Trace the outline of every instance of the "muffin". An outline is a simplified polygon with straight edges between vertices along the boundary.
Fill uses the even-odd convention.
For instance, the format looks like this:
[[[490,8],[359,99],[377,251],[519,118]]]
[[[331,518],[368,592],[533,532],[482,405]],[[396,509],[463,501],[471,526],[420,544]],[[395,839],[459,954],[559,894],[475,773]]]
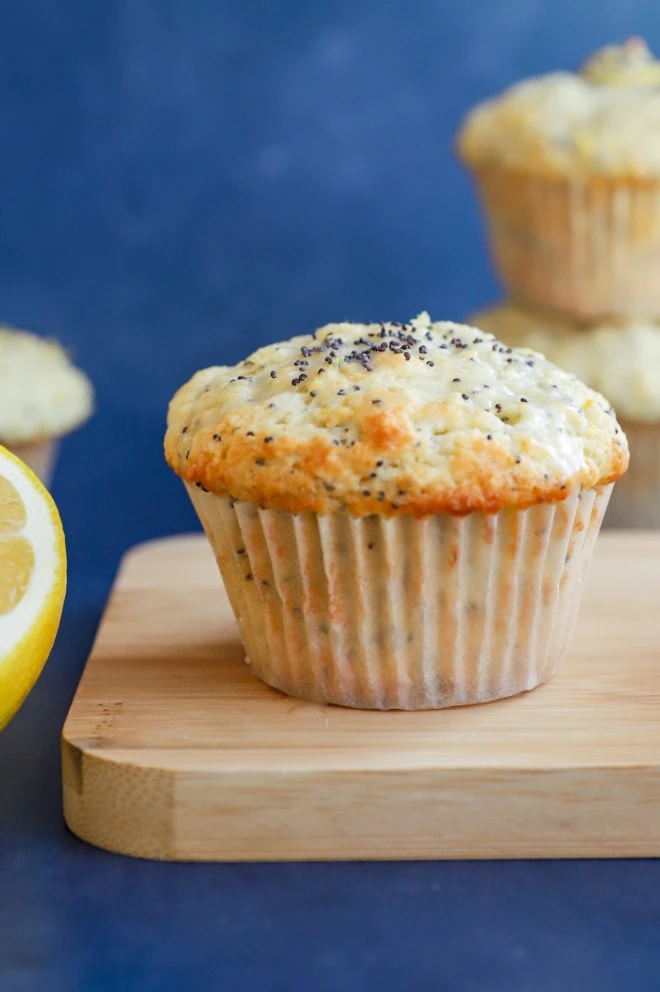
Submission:
[[[92,389],[86,376],[71,364],[64,350],[56,343],[27,332],[5,327],[0,329],[0,444],[10,449],[19,457],[48,485],[50,481],[60,438],[77,427],[90,416],[92,405]]]
[[[660,312],[660,66],[641,39],[632,39],[622,46],[609,46],[591,58],[578,73],[557,72],[520,82],[497,97],[477,106],[466,119],[458,138],[459,156],[474,173],[485,209],[495,263],[511,297],[516,301],[561,311],[577,318],[596,318],[609,314],[641,315]]]
[[[425,313],[410,323],[330,324],[314,333],[260,349],[238,365],[200,370],[175,396],[170,405],[165,446],[167,462],[184,481],[216,555],[252,669],[260,679],[294,697],[361,708],[424,709],[483,702],[529,690],[551,676],[571,636],[588,562],[614,482],[627,468],[627,444],[607,400],[540,356],[508,348],[471,326],[432,321]]]
[[[634,528],[660,528],[660,320],[634,318],[603,321],[587,327],[559,318],[555,315],[504,304],[478,312],[471,319],[480,326],[499,337],[508,345],[533,349],[605,394],[612,403],[628,437],[631,453],[630,469],[615,491],[605,519],[606,526]]]

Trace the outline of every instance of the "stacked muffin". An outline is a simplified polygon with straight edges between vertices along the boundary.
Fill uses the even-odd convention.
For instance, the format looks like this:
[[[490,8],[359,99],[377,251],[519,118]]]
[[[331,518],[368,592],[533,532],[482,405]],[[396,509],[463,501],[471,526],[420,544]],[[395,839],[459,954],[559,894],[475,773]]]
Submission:
[[[521,82],[471,111],[459,135],[459,155],[474,173],[484,207],[496,267],[512,302],[475,315],[470,321],[494,333],[508,344],[536,349],[611,398],[621,416],[631,444],[631,470],[618,488],[606,521],[621,526],[660,526],[660,305],[660,66],[641,39],[632,39],[623,45],[607,47],[588,60],[578,74],[558,72]]]

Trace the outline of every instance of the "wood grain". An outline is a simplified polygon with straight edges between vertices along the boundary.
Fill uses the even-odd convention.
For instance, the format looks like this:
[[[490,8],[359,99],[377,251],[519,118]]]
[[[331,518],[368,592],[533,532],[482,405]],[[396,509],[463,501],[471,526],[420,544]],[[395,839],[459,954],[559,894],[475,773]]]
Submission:
[[[660,847],[660,534],[610,532],[601,536],[573,646],[557,679],[527,695],[479,707],[431,712],[368,712],[320,706],[288,698],[258,682],[244,663],[231,612],[205,538],[183,537],[140,546],[124,559],[106,615],[63,731],[64,815],[72,831],[94,845],[130,855],[177,860],[375,859],[656,856]]]

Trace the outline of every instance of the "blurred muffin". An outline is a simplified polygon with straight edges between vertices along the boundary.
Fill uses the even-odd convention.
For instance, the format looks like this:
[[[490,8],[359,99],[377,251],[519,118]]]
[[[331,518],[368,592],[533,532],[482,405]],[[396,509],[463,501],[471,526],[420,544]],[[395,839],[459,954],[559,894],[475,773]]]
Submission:
[[[613,313],[633,314],[660,313],[660,281],[657,274],[660,257],[660,66],[641,39],[632,39],[622,46],[609,46],[591,58],[578,74],[557,72],[520,82],[498,97],[477,106],[466,119],[458,138],[459,157],[473,170],[485,207],[495,262],[508,291],[515,300],[554,309],[579,318],[591,318]]]
[[[471,326],[433,322],[424,314],[410,323],[331,324],[313,333],[261,349],[236,366],[201,370],[173,397],[165,443],[167,462],[184,481],[215,552],[252,669],[265,682],[293,696],[356,707],[418,709],[483,702],[529,690],[550,677],[570,638],[586,569],[614,481],[626,470],[627,443],[606,400],[539,356],[513,350]]]
[[[535,350],[606,395],[613,405],[628,438],[631,454],[630,469],[616,488],[605,519],[606,526],[637,528],[660,528],[660,320],[635,318],[610,320],[587,327],[563,320],[555,315],[504,304],[475,313],[470,319],[509,345]]]
[[[56,343],[26,332],[0,326],[0,443],[14,452],[48,485],[51,478],[59,439],[80,425],[91,413],[93,398],[91,385],[85,375],[71,364],[64,350]]]

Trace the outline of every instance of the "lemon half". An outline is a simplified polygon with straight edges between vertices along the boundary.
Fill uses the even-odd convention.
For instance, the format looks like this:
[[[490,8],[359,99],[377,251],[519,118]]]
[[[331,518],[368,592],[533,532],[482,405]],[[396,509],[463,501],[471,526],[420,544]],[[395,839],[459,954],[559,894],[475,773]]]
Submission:
[[[59,626],[66,589],[66,556],[64,535],[58,511],[50,495],[32,472],[16,457],[0,446],[0,731],[17,711],[37,679],[50,653]]]

